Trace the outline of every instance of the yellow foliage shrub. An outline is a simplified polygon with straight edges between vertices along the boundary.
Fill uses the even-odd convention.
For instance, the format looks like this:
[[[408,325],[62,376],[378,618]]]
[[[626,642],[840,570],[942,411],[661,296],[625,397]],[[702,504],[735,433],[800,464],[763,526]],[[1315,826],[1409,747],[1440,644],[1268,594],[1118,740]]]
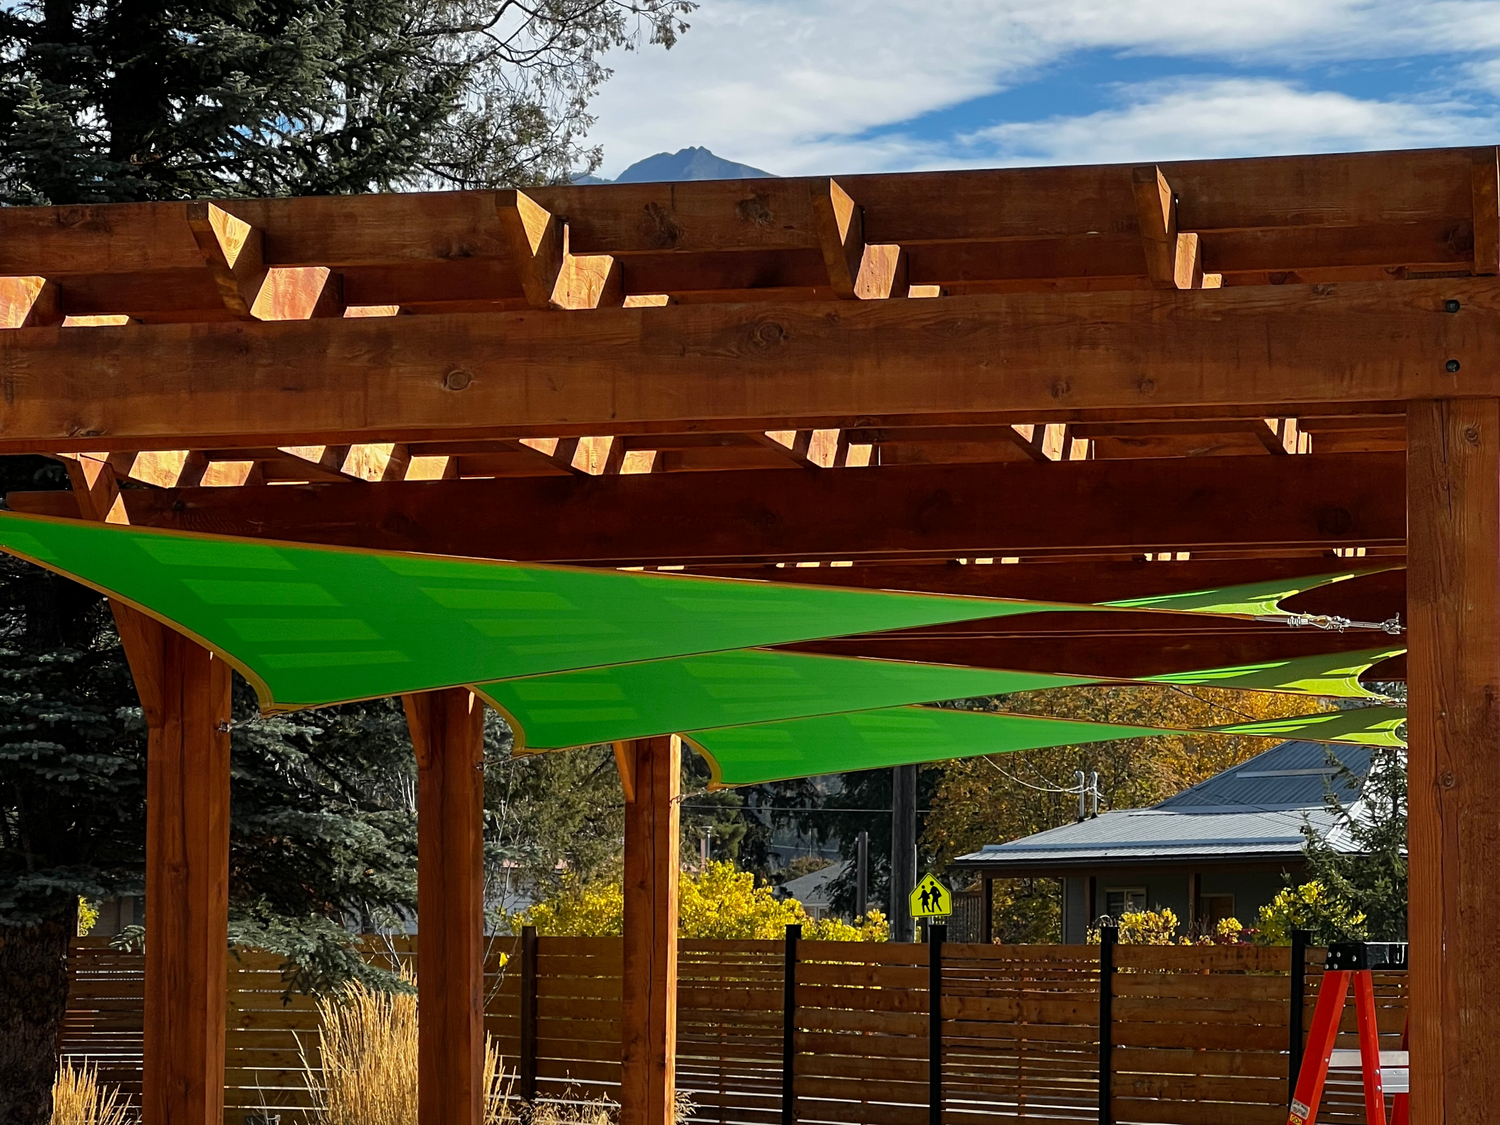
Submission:
[[[1221,920],[1216,924],[1214,933],[1196,936],[1178,935],[1180,923],[1174,911],[1165,906],[1153,911],[1127,911],[1117,920],[1119,931],[1117,941],[1122,944],[1161,945],[1196,945],[1235,944],[1240,941],[1243,928],[1238,919],[1230,918]],[[1099,944],[1100,930],[1090,929],[1086,937],[1090,944]]]
[[[1359,940],[1365,936],[1366,916],[1335,898],[1321,882],[1314,880],[1295,887],[1288,887],[1279,892],[1270,904],[1260,908],[1257,942],[1268,945],[1290,945],[1292,930],[1303,929],[1311,931],[1318,942],[1334,940]]]
[[[686,939],[775,939],[784,937],[787,924],[803,924],[805,937],[817,940],[888,941],[889,925],[881,912],[873,910],[853,924],[839,919],[813,919],[796,899],[778,899],[770,885],[757,886],[754,874],[740,871],[731,862],[711,862],[700,875],[684,874],[679,887],[679,937]],[[532,924],[542,936],[605,936],[623,933],[623,889],[616,881],[585,883],[569,877],[557,894],[509,918],[513,931]]]

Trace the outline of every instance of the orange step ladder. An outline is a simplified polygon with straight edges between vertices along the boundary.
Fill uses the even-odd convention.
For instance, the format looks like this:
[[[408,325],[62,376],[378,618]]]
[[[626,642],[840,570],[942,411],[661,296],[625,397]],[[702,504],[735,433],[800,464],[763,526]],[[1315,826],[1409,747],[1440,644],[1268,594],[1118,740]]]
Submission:
[[[1314,1125],[1329,1070],[1357,1069],[1361,1072],[1367,1125],[1387,1125],[1385,1097],[1388,1092],[1394,1094],[1390,1125],[1409,1125],[1409,1055],[1404,1031],[1401,1051],[1380,1051],[1372,971],[1407,969],[1407,943],[1338,943],[1330,946],[1307,1045],[1287,1119],[1287,1125]],[[1359,1049],[1339,1050],[1335,1046],[1345,1006],[1351,987],[1354,993]]]

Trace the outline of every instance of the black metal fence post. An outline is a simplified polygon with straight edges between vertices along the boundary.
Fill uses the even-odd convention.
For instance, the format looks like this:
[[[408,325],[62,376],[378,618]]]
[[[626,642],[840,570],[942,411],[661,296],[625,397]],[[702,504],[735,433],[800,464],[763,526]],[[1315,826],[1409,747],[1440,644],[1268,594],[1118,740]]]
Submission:
[[[529,1103],[535,1100],[537,1092],[538,1064],[537,1027],[538,993],[537,954],[538,937],[536,927],[527,925],[523,927],[521,938],[520,1023],[520,1055],[519,1062],[520,1098]]]
[[[788,924],[786,928],[784,970],[784,1003],[782,1063],[782,1098],[781,1117],[782,1125],[795,1125],[796,1114],[795,1097],[795,1040],[797,1001],[796,997],[798,950],[802,929],[801,924]]]
[[[1300,1072],[1304,1048],[1304,1017],[1306,993],[1306,952],[1310,944],[1311,934],[1308,930],[1294,929],[1291,936],[1290,997],[1289,1026],[1289,1069],[1288,1104],[1292,1102]]]
[[[1100,1008],[1099,1031],[1099,1125],[1112,1125],[1112,1010],[1114,963],[1114,951],[1118,936],[1118,926],[1102,925],[1100,929],[1100,969],[1099,992]]]
[[[946,924],[930,920],[926,923],[929,952],[929,1073],[930,1125],[943,1125],[942,1041],[942,951],[947,929]]]
[[[868,831],[862,831],[857,834],[856,863],[856,898],[855,913],[857,919],[863,919],[868,912],[869,837]]]

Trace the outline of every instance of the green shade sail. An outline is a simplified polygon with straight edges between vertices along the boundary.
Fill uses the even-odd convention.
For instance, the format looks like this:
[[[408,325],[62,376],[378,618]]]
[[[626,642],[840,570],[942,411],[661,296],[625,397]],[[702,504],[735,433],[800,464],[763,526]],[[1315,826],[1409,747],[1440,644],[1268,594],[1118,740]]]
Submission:
[[[1215,669],[1145,677],[1141,682],[1153,684],[1220,687],[1234,689],[1310,695],[1335,698],[1384,698],[1361,683],[1359,678],[1374,665],[1405,652],[1405,647],[1387,648],[1319,655]]]
[[[1162,735],[1158,728],[922,707],[904,707],[698,732],[687,736],[710,766],[714,787],[727,787],[793,778],[1068,745]]]
[[[1407,718],[1406,708],[1399,706],[1387,705],[1349,709],[1287,719],[1270,719],[1213,728],[1216,732],[1287,739],[1393,747],[1406,747],[1406,742],[1400,731]]]
[[[507,717],[516,735],[516,753],[551,750],[658,735],[933,702],[1105,683],[1126,683],[1050,673],[995,670],[756,649],[615,666],[478,685],[475,690]],[[1403,649],[1376,649],[1150,677],[1142,683],[1221,687],[1346,698],[1375,698],[1358,680],[1361,671]]]
[[[715,787],[727,787],[831,773],[1134,738],[1220,733],[1371,745],[1402,746],[1395,733],[1405,716],[1404,708],[1376,707],[1194,730],[1098,723],[1024,715],[917,707],[906,707],[696,732],[687,737],[709,764]]]
[[[1300,593],[1353,578],[1395,569],[1391,566],[1368,566],[1325,575],[1280,579],[1214,590],[1187,592],[1105,602],[1100,604],[1114,608],[1159,610],[1253,617],[1275,616],[1286,612],[1279,607],[1280,601]]]
[[[613,664],[1017,614],[1078,608],[1051,603],[886,592],[351,550],[177,533],[5,513],[0,516],[0,548],[88,584],[186,632],[231,661],[255,685],[264,711],[287,710]]]
[[[1010,615],[1097,608],[1056,603],[873,591],[365,551],[179,533],[0,513],[0,549],[73,577],[151,615],[219,652],[253,682],[265,711],[289,710],[470,684],[513,720],[523,749],[548,749],[689,731],[725,785],[1056,745],[1186,733],[1171,729],[935,709],[901,705],[1108,682],[1056,673],[1017,672],[773,651],[761,646]],[[1156,677],[1154,682],[1349,696],[1369,695],[1357,682],[1363,668],[1402,650],[1385,649]],[[1229,733],[1399,745],[1400,708],[1366,709],[1209,729]],[[1282,597],[1349,574],[1111,604],[1115,607],[1241,616],[1258,614]]]
[[[891,707],[896,705],[1001,694],[1090,683],[1086,678],[755,649],[619,666],[479,685],[476,690],[506,716],[516,733],[516,752],[548,750],[726,726]]]

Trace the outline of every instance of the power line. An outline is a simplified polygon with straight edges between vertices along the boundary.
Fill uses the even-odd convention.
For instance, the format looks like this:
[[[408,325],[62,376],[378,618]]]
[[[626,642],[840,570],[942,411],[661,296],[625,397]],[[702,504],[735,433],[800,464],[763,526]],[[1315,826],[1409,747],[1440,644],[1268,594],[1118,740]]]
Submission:
[[[778,806],[755,804],[747,804],[739,806],[709,805],[699,805],[683,803],[679,807],[730,812],[749,811],[782,811],[802,813],[881,813],[890,814],[893,810],[889,808],[865,808]],[[932,809],[917,809],[918,813],[930,813]]]

